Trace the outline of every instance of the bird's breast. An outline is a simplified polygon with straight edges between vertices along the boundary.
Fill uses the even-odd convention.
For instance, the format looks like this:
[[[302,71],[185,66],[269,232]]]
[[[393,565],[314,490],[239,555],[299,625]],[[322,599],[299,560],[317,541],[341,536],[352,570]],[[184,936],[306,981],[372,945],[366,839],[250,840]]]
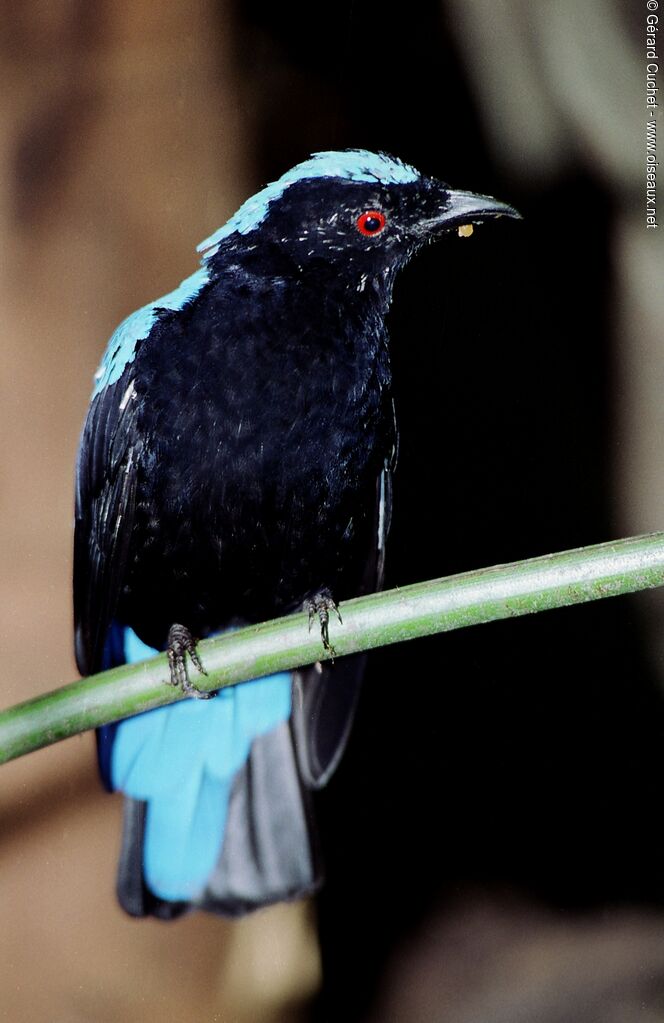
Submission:
[[[383,321],[341,314],[338,306],[321,300],[313,307],[270,294],[223,303],[223,313],[214,305],[206,316],[193,318],[180,338],[166,337],[159,370],[148,383],[158,396],[156,403],[146,394],[146,411],[162,464],[169,464],[175,489],[179,478],[184,484],[180,499],[252,508],[264,504],[281,509],[296,505],[304,492],[313,506],[327,506],[347,488],[356,488],[364,474],[374,470],[391,414],[390,371]],[[164,374],[163,355],[168,367]]]
[[[392,417],[387,349],[381,337],[326,330],[319,316],[298,327],[295,316],[276,310],[268,321],[250,312],[241,321],[229,315],[200,322],[168,324],[157,359],[156,346],[137,363],[136,389],[141,405],[139,429],[146,442],[139,483],[139,517],[134,556],[136,588],[148,574],[168,590],[174,576],[180,580],[178,593],[215,594],[227,586],[235,591],[236,608],[243,603],[237,591],[245,591],[247,614],[287,608],[316,586],[329,585],[354,555],[354,542],[373,515],[377,478],[391,444]],[[276,595],[274,604],[260,611],[256,595],[260,587]],[[209,595],[198,602],[208,605],[218,599]]]

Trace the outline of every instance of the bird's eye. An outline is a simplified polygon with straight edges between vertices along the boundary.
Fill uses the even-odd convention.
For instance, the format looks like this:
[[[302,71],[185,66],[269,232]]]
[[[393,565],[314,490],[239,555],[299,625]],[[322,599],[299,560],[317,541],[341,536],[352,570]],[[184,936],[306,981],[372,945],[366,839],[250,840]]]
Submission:
[[[380,233],[386,225],[386,217],[382,212],[375,210],[370,210],[361,214],[356,221],[356,226],[360,233],[366,236],[374,236]]]

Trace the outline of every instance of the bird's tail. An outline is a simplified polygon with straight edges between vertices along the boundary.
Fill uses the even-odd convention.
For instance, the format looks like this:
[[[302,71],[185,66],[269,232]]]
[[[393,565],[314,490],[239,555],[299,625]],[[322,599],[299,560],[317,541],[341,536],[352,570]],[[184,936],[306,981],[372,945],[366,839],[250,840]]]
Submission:
[[[312,744],[302,717],[321,701],[302,700],[302,674],[282,673],[221,690],[213,701],[186,700],[142,714],[99,730],[98,748],[101,773],[107,788],[125,793],[124,825],[117,884],[119,902],[131,916],[154,915],[168,920],[193,907],[235,916],[274,902],[311,893],[322,879],[312,823],[309,790],[328,779],[331,761],[310,760],[307,750]],[[107,646],[106,664],[139,661],[155,654],[128,629],[113,626]],[[344,721],[339,743],[344,744],[349,725]],[[347,716],[351,716],[356,698],[352,695]],[[299,709],[291,715],[294,692]],[[305,686],[306,693],[317,691],[315,686]]]

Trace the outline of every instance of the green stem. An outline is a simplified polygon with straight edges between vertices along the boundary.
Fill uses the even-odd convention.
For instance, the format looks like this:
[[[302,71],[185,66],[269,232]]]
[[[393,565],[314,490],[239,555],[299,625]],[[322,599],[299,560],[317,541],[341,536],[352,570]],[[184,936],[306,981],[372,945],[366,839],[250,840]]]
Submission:
[[[331,640],[338,656],[507,617],[517,616],[664,585],[664,533],[656,533],[475,571],[354,599],[343,604],[343,626],[332,617],[330,624]],[[169,668],[164,654],[137,665],[127,665],[77,682],[0,712],[0,763],[80,732],[182,698],[182,694],[165,684]],[[196,677],[198,687],[212,690],[326,658],[317,627],[309,633],[304,612],[218,636],[200,643],[200,654],[209,675]]]

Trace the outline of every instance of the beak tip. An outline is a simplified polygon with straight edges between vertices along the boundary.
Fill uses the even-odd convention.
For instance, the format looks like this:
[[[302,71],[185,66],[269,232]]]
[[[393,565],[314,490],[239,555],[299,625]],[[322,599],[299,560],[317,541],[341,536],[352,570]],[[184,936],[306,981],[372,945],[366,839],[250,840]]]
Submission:
[[[441,217],[441,225],[445,228],[454,228],[461,224],[472,223],[480,224],[487,220],[505,217],[522,220],[522,215],[513,206],[495,199],[492,197],[469,192],[450,190],[448,194],[448,203]]]

